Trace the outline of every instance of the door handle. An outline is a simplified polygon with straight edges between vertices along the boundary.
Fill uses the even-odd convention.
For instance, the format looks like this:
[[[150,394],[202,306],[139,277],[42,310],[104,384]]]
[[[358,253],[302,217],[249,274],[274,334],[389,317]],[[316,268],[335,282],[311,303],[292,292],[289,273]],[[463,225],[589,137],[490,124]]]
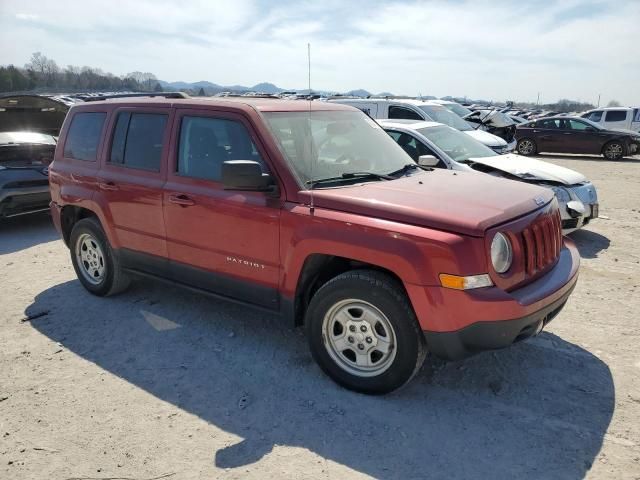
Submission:
[[[118,190],[119,188],[115,183],[110,181],[105,181],[107,182],[98,182],[98,184],[99,188],[103,190],[114,191]]]
[[[184,194],[170,194],[169,197],[169,202],[172,203],[185,207],[195,205],[195,201],[186,195]]]
[[[563,135],[572,135],[572,133],[570,132],[563,132]]]

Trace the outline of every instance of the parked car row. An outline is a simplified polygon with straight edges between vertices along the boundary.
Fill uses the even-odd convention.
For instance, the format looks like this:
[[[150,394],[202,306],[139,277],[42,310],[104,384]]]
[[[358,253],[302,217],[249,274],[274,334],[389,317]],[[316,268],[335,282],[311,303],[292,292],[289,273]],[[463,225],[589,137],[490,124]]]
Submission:
[[[538,334],[563,308],[578,279],[579,255],[572,241],[562,235],[562,205],[551,188],[562,183],[569,190],[583,180],[558,167],[553,173],[526,159],[501,156],[468,133],[443,124],[424,121],[436,114],[441,122],[449,118],[443,106],[410,102],[373,102],[366,113],[340,103],[249,97],[197,99],[155,98],[121,98],[74,105],[66,116],[49,170],[52,220],[69,248],[70,258],[81,284],[92,294],[106,296],[125,290],[133,277],[156,278],[197,291],[279,313],[293,324],[304,326],[312,355],[329,377],[347,388],[370,394],[387,393],[407,383],[417,373],[428,352],[446,359],[459,359],[483,350],[505,347]],[[416,117],[396,118],[392,107],[403,108]],[[511,166],[523,160],[525,168]]]

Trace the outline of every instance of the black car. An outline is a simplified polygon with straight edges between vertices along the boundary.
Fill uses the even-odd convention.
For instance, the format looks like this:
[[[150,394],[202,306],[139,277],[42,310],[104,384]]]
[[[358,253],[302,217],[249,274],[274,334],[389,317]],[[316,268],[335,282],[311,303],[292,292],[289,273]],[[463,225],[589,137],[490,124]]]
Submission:
[[[53,158],[57,139],[51,135],[34,132],[0,132],[0,219],[25,214],[48,210],[50,199],[48,180],[48,166]]]
[[[640,134],[638,133],[608,130],[595,123],[583,118],[568,116],[558,116],[554,117],[541,118],[516,126],[517,152],[523,155],[531,155],[543,152],[555,153],[594,154],[602,155],[609,160],[616,160],[628,155],[632,155],[640,150]]]

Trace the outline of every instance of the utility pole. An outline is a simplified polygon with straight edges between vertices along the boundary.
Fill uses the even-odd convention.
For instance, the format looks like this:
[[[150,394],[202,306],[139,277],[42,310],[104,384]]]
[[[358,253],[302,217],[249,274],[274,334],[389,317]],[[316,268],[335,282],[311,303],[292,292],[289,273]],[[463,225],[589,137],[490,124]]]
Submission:
[[[597,107],[599,108],[601,98],[601,94],[598,95]]]
[[[536,105],[539,106],[540,94],[540,92],[538,92],[537,96],[537,100]]]

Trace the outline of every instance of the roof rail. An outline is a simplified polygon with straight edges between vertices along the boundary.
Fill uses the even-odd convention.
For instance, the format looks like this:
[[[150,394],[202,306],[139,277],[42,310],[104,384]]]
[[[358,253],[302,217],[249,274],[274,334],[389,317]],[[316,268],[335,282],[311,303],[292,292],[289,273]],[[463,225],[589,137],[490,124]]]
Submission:
[[[185,93],[181,92],[142,92],[138,93],[130,93],[110,94],[91,96],[78,96],[86,102],[99,101],[116,98],[143,97],[161,97],[169,99],[179,99],[190,98],[190,96]]]

